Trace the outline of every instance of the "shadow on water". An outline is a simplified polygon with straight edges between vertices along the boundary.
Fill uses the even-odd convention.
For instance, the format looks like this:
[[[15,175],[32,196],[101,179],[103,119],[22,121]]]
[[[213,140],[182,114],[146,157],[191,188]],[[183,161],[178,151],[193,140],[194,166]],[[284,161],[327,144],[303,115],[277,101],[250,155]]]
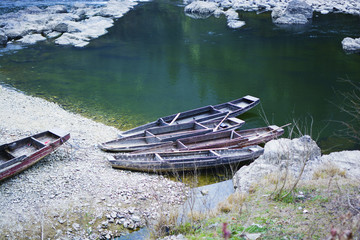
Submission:
[[[315,135],[320,132],[319,144],[326,149],[336,145],[336,150],[349,149],[354,147],[333,140],[334,131],[341,127],[332,120],[348,121],[349,117],[343,114],[333,103],[339,102],[334,95],[334,90],[345,91],[350,87],[338,82],[339,78],[348,78],[354,81],[360,81],[359,54],[346,54],[341,47],[341,42],[344,37],[357,37],[360,33],[360,17],[341,14],[318,15],[314,17],[312,23],[300,28],[277,26],[272,23],[270,13],[239,12],[241,19],[247,23],[242,29],[227,29],[225,18],[191,19],[184,14],[183,8],[169,1],[154,1],[140,4],[122,18],[115,21],[115,25],[108,29],[108,34],[94,40],[84,48],[57,46],[50,41],[26,47],[11,54],[4,54],[0,59],[0,73],[5,76],[0,81],[27,93],[59,103],[67,109],[124,130],[146,123],[163,116],[206,105],[224,102],[249,94],[260,98],[264,110],[271,124],[283,125],[295,119],[311,116],[314,120],[313,131]],[[263,126],[264,122],[259,115],[259,107],[251,111],[256,116],[246,119],[246,128]]]

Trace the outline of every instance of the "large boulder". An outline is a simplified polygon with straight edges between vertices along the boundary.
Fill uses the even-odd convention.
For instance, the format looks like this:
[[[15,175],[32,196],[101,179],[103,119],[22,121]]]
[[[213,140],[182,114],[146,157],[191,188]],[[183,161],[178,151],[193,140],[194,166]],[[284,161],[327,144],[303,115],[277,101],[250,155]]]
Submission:
[[[54,31],[63,33],[68,31],[68,24],[66,23],[60,23],[56,25],[52,30]]]
[[[303,179],[308,179],[312,176],[311,172],[312,166],[318,162],[321,155],[320,149],[315,142],[308,136],[303,136],[303,137],[291,140],[285,138],[277,140],[273,140],[267,143],[264,148],[264,154],[261,156],[248,166],[243,167],[234,175],[233,180],[234,186],[238,192],[247,192],[252,184],[258,182],[266,176],[271,173],[281,172],[285,169],[289,170],[289,173],[294,176],[298,176],[305,160],[307,162],[305,170],[302,176]]]
[[[119,18],[121,17],[136,5],[137,3],[133,1],[124,1],[110,0],[105,7],[100,10],[98,14],[99,16],[106,17],[112,17]]]
[[[328,155],[321,156],[320,148],[317,145],[309,136],[303,136],[303,137],[291,140],[289,139],[285,139],[273,140],[267,143],[264,148],[264,154],[261,156],[248,166],[243,167],[233,176],[233,183],[236,190],[242,192],[248,192],[251,186],[261,181],[267,175],[276,173],[281,174],[287,170],[290,178],[297,178],[300,174],[301,170],[305,162],[306,164],[304,170],[301,176],[301,180],[309,180],[314,179],[314,176],[327,166],[331,166],[340,171],[344,171],[347,178],[360,179],[360,151],[349,151],[335,152]]]
[[[313,10],[311,6],[304,1],[302,0],[293,0],[289,2],[285,12],[291,15],[299,14],[303,15],[308,19],[312,18],[313,14]]]
[[[185,7],[184,10],[187,15],[194,18],[206,18],[210,16],[217,10],[219,6],[218,3],[213,2],[199,1],[194,1]]]
[[[360,52],[360,38],[353,38],[347,37],[342,40],[342,46],[345,51],[352,52]]]
[[[356,179],[360,180],[360,151],[343,151],[339,152],[334,152],[328,155],[325,155],[321,157],[322,162],[325,164],[329,163],[330,164],[334,165],[338,168],[342,170],[346,171],[346,176],[347,178]]]
[[[313,15],[313,8],[308,4],[304,1],[300,0],[293,0],[291,1],[290,1],[285,9],[278,8],[274,8],[271,15],[274,23],[279,24],[305,24],[309,22],[309,19],[311,19]]]

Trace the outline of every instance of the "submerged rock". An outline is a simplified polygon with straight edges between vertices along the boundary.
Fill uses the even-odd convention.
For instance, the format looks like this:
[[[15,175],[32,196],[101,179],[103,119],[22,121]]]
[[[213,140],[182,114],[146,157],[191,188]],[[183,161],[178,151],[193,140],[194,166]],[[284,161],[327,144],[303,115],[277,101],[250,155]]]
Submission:
[[[350,52],[360,52],[360,38],[353,38],[347,37],[343,39],[341,43],[344,50]]]

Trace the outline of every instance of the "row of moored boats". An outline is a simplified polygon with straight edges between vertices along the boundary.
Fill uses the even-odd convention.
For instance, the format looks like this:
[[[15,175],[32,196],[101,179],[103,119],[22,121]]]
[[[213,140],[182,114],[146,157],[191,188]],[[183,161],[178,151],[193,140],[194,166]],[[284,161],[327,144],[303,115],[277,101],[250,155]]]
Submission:
[[[261,128],[242,130],[236,130],[243,126],[245,122],[235,117],[249,110],[259,103],[259,99],[252,96],[245,97],[221,104],[207,106],[183,112],[160,118],[153,122],[123,132],[119,138],[99,145],[101,150],[118,153],[109,157],[109,161],[114,168],[151,172],[184,171],[208,168],[238,163],[255,159],[263,153],[263,148],[258,145],[262,144],[283,134],[283,128],[274,125]],[[59,147],[70,138],[70,134],[61,130],[50,130],[6,144],[0,145],[0,181],[16,174],[26,169]]]
[[[245,122],[235,117],[247,111],[255,106],[259,103],[259,99],[249,95],[238,99],[213,106],[211,105],[183,112],[160,118],[153,122],[123,132],[119,138],[114,140],[99,144],[99,148],[105,151],[119,153],[109,157],[109,161],[114,168],[151,172],[160,172],[183,171],[216,167],[224,165],[235,164],[246,161],[253,160],[258,157],[263,153],[263,148],[258,145],[262,144],[283,134],[284,132],[283,128],[274,125],[265,127],[243,130],[236,130],[243,126]]]

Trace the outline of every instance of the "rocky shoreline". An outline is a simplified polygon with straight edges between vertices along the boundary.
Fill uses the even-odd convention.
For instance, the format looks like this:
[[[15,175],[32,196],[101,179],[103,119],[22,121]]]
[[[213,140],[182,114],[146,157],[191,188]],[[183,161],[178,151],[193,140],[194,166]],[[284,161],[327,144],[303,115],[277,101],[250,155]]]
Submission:
[[[2,111],[0,118],[0,145],[26,136],[52,128],[60,128],[70,132],[71,139],[54,153],[45,158],[28,170],[5,181],[0,183],[0,235],[8,239],[38,239],[40,235],[53,239],[109,239],[114,236],[125,234],[130,230],[137,229],[169,213],[171,208],[181,206],[187,194],[187,189],[183,184],[171,181],[161,176],[112,169],[105,158],[107,154],[97,148],[98,143],[115,138],[119,132],[117,129],[101,124],[64,110],[58,105],[39,98],[28,96],[20,92],[0,86],[0,107]]]
[[[70,132],[72,137],[65,145],[26,171],[0,183],[0,235],[8,239],[36,239],[40,236],[53,239],[108,239],[125,234],[130,230],[134,230],[149,226],[182,206],[190,190],[181,183],[170,181],[162,176],[112,169],[105,158],[109,154],[98,150],[97,144],[116,137],[120,132],[116,129],[66,111],[56,104],[36,97],[28,96],[15,90],[0,86],[0,107],[3,111],[0,117],[0,145],[26,136],[52,128],[61,128]],[[292,176],[298,176],[305,158],[306,164],[302,179],[307,180],[312,179],[314,172],[331,165],[340,171],[344,171],[347,178],[357,181],[360,177],[360,151],[344,151],[321,156],[321,150],[308,135],[297,139],[284,139],[274,140],[266,144],[264,154],[248,166],[242,167],[234,176],[233,183],[237,191],[246,192],[254,185],[264,180],[267,175],[288,170]]]
[[[17,12],[13,12],[0,15],[0,46],[16,44],[34,44],[39,41],[43,41],[48,40],[60,45],[71,45],[77,47],[83,47],[89,44],[91,40],[99,37],[107,33],[107,29],[114,25],[114,20],[120,18],[140,2],[133,0],[110,0],[106,4],[98,6],[78,3],[71,6],[59,5],[50,6],[43,8],[32,6]],[[206,18],[212,15],[218,17],[225,14],[228,22],[228,27],[233,28],[240,28],[247,24],[239,19],[239,15],[237,11],[243,11],[272,12],[272,19],[275,24],[285,25],[294,24],[308,24],[314,15],[313,12],[321,14],[336,13],[342,13],[356,15],[360,15],[360,3],[352,0],[253,0],[225,0],[227,1],[214,0],[202,1],[184,0],[185,7],[184,10],[187,15],[194,18]],[[342,42],[343,49],[349,53],[360,52],[360,38],[345,38]]]

